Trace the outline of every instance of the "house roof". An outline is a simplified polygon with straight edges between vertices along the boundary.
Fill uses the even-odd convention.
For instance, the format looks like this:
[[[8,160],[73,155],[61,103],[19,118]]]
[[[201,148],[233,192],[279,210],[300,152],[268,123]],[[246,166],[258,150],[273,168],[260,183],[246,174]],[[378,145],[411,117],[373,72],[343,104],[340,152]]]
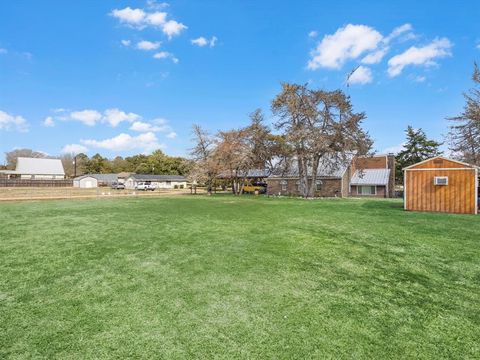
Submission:
[[[64,169],[62,163],[60,159],[31,158],[22,157],[18,157],[16,167],[16,173],[20,174],[35,175],[65,175]]]
[[[265,178],[269,176],[271,172],[267,169],[250,169],[246,171],[241,171],[238,173],[238,177],[253,178]],[[224,178],[230,178],[233,176],[228,172],[222,172],[216,177],[221,179]]]
[[[319,164],[317,171],[317,177],[341,178],[345,172],[348,166],[337,162],[333,162],[327,159]],[[287,170],[280,168],[275,169],[269,177],[270,178],[295,178],[299,177],[298,168],[296,161],[292,161],[290,165]],[[312,170],[310,167],[308,170],[308,176],[312,176]]]
[[[74,178],[74,180],[78,180],[82,179],[86,177],[91,177],[97,179],[97,181],[104,182],[114,182],[118,180],[117,174],[84,174],[84,175]]]
[[[85,175],[79,176],[73,179],[75,181],[81,180],[87,178],[95,178],[93,179],[97,180],[96,177],[91,174],[89,174]]]
[[[133,174],[128,177],[128,179],[132,179],[138,181],[186,181],[186,177],[179,175],[162,175],[140,174]]]
[[[351,185],[387,185],[389,181],[390,169],[365,169],[361,170],[357,170],[354,174],[350,182]]]

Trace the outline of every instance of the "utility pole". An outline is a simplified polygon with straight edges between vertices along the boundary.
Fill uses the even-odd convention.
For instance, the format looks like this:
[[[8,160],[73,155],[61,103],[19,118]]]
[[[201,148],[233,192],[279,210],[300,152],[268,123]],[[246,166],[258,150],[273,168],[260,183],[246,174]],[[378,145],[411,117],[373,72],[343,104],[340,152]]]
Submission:
[[[76,176],[77,160],[77,155],[75,155],[73,160],[74,170],[74,179]]]

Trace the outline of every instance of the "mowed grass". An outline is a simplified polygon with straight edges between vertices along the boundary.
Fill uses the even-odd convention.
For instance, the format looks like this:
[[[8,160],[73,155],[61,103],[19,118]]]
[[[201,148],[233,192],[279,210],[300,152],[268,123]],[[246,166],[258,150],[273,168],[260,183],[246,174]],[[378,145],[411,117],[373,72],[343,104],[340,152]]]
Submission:
[[[352,358],[379,359],[402,358],[480,358],[480,216],[404,212],[400,200],[314,200],[190,196],[177,198],[53,201],[0,204],[0,358],[47,358],[70,359],[107,358],[228,358],[263,359]]]

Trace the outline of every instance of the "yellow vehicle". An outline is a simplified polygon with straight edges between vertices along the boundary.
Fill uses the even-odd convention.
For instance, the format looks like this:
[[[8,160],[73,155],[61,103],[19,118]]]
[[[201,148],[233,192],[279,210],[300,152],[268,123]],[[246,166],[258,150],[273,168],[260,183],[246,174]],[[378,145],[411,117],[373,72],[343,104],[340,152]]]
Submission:
[[[266,183],[253,183],[251,184],[245,184],[243,190],[246,193],[253,193],[256,191],[261,194],[266,193]]]

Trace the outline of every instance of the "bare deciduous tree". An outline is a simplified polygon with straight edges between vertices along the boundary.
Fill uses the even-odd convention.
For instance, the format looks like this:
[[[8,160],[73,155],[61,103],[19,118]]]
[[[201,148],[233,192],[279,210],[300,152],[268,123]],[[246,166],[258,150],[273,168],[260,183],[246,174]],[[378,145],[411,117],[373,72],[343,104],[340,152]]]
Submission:
[[[372,144],[368,134],[361,128],[361,124],[365,117],[365,113],[355,113],[349,97],[339,90],[335,91],[311,90],[305,85],[283,83],[281,91],[272,102],[272,111],[278,118],[276,125],[277,129],[284,131],[287,142],[293,150],[298,169],[300,193],[306,198],[314,195],[317,174],[320,164],[332,168],[342,163],[347,163],[352,156],[367,153]]]
[[[459,116],[448,118],[452,123],[449,134],[450,148],[462,161],[480,166],[480,70],[475,62],[472,78],[475,87],[469,90],[464,96],[466,103],[463,111]]]
[[[207,191],[210,195],[215,182],[215,179],[218,173],[218,167],[215,158],[212,156],[215,149],[215,138],[211,135],[199,125],[194,124],[192,129],[194,146],[191,150],[190,154],[195,163],[189,174],[190,180],[197,183],[201,182],[206,184]]]
[[[252,150],[253,148],[249,140],[249,131],[246,129],[239,129],[241,130],[222,131],[218,133],[214,157],[223,174],[231,180],[233,195],[239,195],[243,193],[243,189],[248,172],[248,171],[254,167],[255,161]]]

